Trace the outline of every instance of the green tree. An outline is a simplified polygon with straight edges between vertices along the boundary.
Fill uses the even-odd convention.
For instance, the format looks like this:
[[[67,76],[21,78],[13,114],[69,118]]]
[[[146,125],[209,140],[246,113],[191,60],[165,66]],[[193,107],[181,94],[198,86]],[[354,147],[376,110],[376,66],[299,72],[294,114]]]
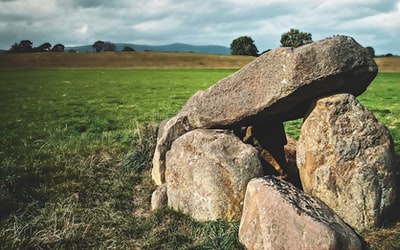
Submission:
[[[375,57],[375,51],[373,47],[369,46],[366,47],[366,48],[370,53],[372,57]]]
[[[243,55],[254,56],[258,56],[258,50],[255,44],[254,45],[254,41],[251,37],[247,36],[242,36],[238,38],[234,40],[233,40],[230,46],[232,56],[233,55]]]
[[[297,29],[292,28],[287,32],[282,34],[280,42],[281,42],[281,47],[299,47],[303,45],[308,44],[313,42],[311,33],[303,32],[302,32]]]
[[[92,46],[92,47],[95,51],[96,52],[100,52],[104,51],[105,46],[105,42],[100,40],[96,41]]]
[[[55,44],[51,50],[51,52],[64,52],[65,50],[65,46],[62,44],[56,44],[56,46]]]
[[[12,45],[9,51],[13,53],[19,53],[32,52],[33,50],[33,43],[29,40],[21,40],[19,44],[15,43]]]
[[[135,49],[131,47],[127,46],[125,46],[122,51],[132,52],[136,50]]]
[[[38,47],[33,48],[33,51],[36,52],[46,52],[50,51],[52,46],[51,45],[51,44],[47,42],[45,43],[44,43]]]
[[[113,43],[109,42],[105,42],[104,44],[104,48],[103,51],[116,51],[116,45]]]
[[[9,50],[9,52],[14,53],[20,52],[19,51],[19,44],[18,43],[14,43]]]

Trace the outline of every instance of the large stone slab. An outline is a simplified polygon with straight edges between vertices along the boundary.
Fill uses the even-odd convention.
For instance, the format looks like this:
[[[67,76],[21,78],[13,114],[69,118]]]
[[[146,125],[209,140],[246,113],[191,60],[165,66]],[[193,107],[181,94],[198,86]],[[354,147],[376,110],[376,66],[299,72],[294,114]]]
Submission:
[[[394,204],[396,196],[394,145],[391,137],[385,126],[377,121],[373,114],[365,108],[351,94],[339,94],[319,99],[310,111],[302,126],[297,148],[297,162],[304,191],[322,200],[328,205],[350,225],[359,231],[373,227],[380,226],[389,208]]]
[[[242,219],[240,223],[239,236],[240,242],[248,249],[260,250],[275,249],[363,249],[363,243],[355,232],[347,225],[327,206],[319,200],[304,193],[289,183],[272,176],[252,179],[249,183],[247,188],[243,211]]]
[[[367,49],[358,44],[353,38],[344,36],[336,36],[296,48],[278,48],[262,55],[251,62],[235,73],[221,80],[205,91],[200,91],[191,97],[179,113],[163,125],[163,130],[158,139],[153,160],[153,178],[158,185],[164,182],[165,156],[173,140],[190,130],[198,128],[221,128],[253,125],[259,122],[275,121],[280,122],[303,117],[312,99],[324,95],[341,92],[346,92],[358,95],[364,91],[377,74],[377,66]]]
[[[240,220],[242,212],[243,202],[247,184],[251,178],[262,176],[262,167],[259,159],[257,150],[251,146],[244,143],[231,132],[223,130],[213,130],[198,129],[189,132],[175,140],[172,145],[171,149],[166,156],[166,169],[165,176],[167,188],[168,206],[174,209],[182,212],[200,221],[215,220],[219,219],[228,221],[235,220]]]
[[[235,73],[221,80],[206,90],[196,93],[186,104],[178,115],[188,117],[189,124],[194,128],[206,128],[228,126],[239,123],[253,123],[252,120],[278,120],[282,121],[295,119],[303,117],[305,112],[308,108],[311,100],[322,95],[341,92],[351,93],[356,96],[364,92],[367,87],[377,74],[377,66],[367,49],[358,44],[353,38],[344,36],[336,36],[296,48],[281,47],[266,53],[251,62]]]

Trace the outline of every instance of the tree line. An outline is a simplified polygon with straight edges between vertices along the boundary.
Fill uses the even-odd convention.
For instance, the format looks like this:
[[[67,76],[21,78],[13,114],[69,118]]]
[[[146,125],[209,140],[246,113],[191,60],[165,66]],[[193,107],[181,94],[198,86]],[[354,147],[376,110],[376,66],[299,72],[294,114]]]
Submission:
[[[232,41],[231,46],[230,45],[232,55],[239,55],[258,56],[264,53],[270,51],[268,50],[264,51],[260,54],[252,38],[248,36],[242,36]],[[293,28],[288,31],[282,34],[280,39],[281,47],[298,47],[303,45],[308,44],[313,42],[311,33],[303,32]]]
[[[23,40],[18,43],[14,43],[8,51],[8,52],[13,53],[19,53],[42,52],[65,52],[65,47],[64,45],[60,43],[53,46],[49,43],[47,42],[37,47],[34,47],[32,42],[29,40]],[[114,43],[101,41],[102,40],[97,40],[92,46],[94,52],[116,51],[116,46]],[[124,47],[123,51],[135,51],[134,49],[128,46]]]
[[[49,43],[47,42],[37,47],[33,47],[33,43],[29,40],[23,40],[19,42],[21,43],[14,43],[9,50],[9,52],[14,53],[20,53],[39,52],[64,52],[65,48],[66,47],[62,44],[57,44],[53,46]]]
[[[65,48],[64,44],[57,44],[53,46],[47,42],[37,47],[33,47],[33,43],[28,40],[22,40],[19,44],[17,43],[11,46],[9,52],[14,53],[41,52],[64,52]],[[260,54],[255,44],[253,39],[249,36],[242,36],[233,40],[230,46],[232,56],[233,55],[237,55],[258,56],[264,53],[270,51],[268,50],[264,51]],[[280,39],[281,47],[299,47],[303,45],[308,44],[313,42],[312,38],[312,34],[307,32],[303,32],[297,29],[291,28],[289,31],[282,34]],[[106,41],[99,40],[94,42],[92,46],[94,52],[99,52],[116,51],[116,44]],[[136,51],[132,47],[125,46],[122,51]],[[373,57],[375,55],[375,50],[369,46],[365,48],[367,48]]]
[[[101,41],[102,40],[97,40],[92,46],[95,52],[103,52],[112,51],[116,51],[116,46],[114,43]],[[122,51],[135,51],[132,47],[126,46],[125,46]]]

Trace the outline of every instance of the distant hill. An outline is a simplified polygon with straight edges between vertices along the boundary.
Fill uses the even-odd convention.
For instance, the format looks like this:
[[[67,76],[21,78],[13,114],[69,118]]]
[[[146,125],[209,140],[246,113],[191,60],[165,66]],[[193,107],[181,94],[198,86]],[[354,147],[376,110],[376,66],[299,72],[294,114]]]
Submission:
[[[166,45],[143,45],[123,43],[116,43],[116,51],[122,51],[126,47],[130,47],[138,51],[148,51],[171,52],[192,52],[197,53],[216,54],[229,55],[231,52],[229,48],[223,46],[215,45],[204,45],[200,46],[178,43]],[[79,52],[92,52],[93,48],[89,45],[83,45],[85,46],[65,47],[65,51],[73,50]]]

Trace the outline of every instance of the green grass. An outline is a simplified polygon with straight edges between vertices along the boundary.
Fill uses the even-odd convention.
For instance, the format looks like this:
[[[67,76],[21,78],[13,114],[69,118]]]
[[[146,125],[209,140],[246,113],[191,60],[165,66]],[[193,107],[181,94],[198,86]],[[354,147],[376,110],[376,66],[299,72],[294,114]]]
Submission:
[[[390,132],[393,137],[396,147],[395,149],[398,156],[400,155],[400,73],[385,73],[383,74],[379,74],[373,83],[369,87],[365,93],[358,98],[363,105],[373,112],[379,121],[386,125]]]
[[[211,222],[200,223],[169,209],[164,209],[154,212],[150,212],[150,196],[155,187],[150,178],[151,159],[154,148],[157,125],[161,120],[175,115],[191,95],[235,71],[231,69],[83,69],[57,69],[51,70],[4,70],[0,72],[0,161],[0,249],[103,249],[107,248],[132,249],[242,249],[237,239],[238,223]],[[398,147],[400,140],[399,116],[400,73],[381,73],[365,94],[359,98],[364,105],[375,112],[376,116],[388,126]],[[286,123],[287,134],[297,138],[302,120]],[[373,231],[367,235],[385,241],[385,236],[374,237]],[[400,245],[393,240],[389,243],[395,247]]]
[[[206,69],[196,70],[171,70],[56,70],[2,71],[0,79],[1,106],[0,135],[1,139],[0,150],[0,193],[1,205],[0,240],[2,247],[9,249],[31,248],[44,249],[62,248],[66,249],[111,248],[115,247],[126,249],[137,247],[151,249],[158,245],[173,249],[184,246],[210,246],[207,230],[215,224],[209,223],[199,224],[187,218],[179,220],[182,216],[169,211],[150,213],[150,196],[154,187],[150,178],[150,161],[154,148],[156,129],[156,123],[175,114],[195,91],[203,89],[234,71]],[[230,229],[217,237],[236,238],[237,225],[224,225]],[[167,232],[170,237],[159,237]],[[202,226],[204,231],[197,232]]]

